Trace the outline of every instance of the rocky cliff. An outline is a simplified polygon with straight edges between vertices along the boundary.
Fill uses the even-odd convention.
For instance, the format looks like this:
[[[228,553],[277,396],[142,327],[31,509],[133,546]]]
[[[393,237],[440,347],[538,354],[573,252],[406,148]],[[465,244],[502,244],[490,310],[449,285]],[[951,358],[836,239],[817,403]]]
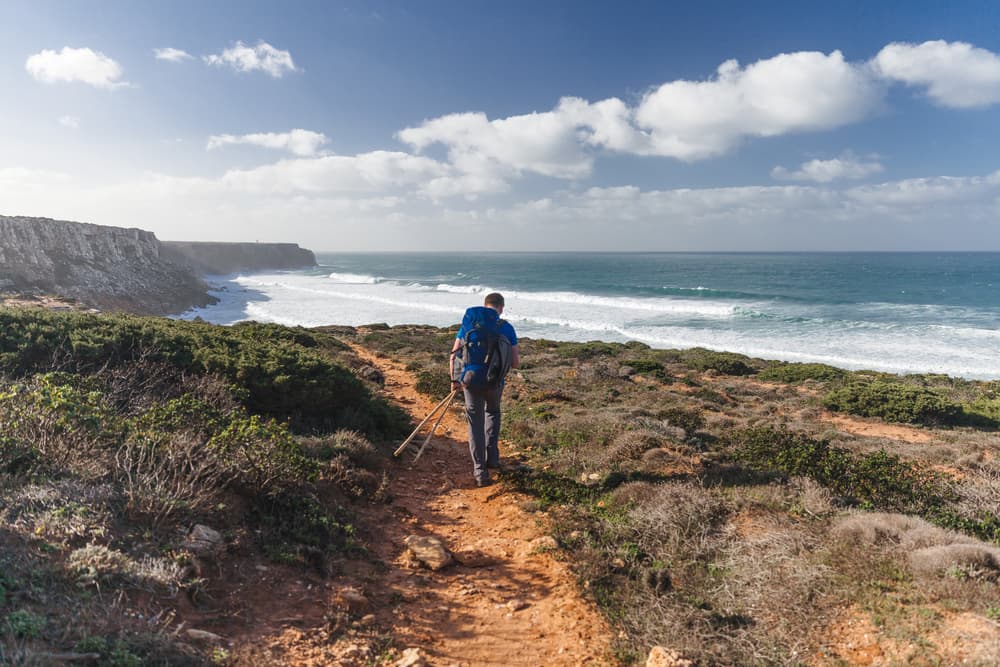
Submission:
[[[121,310],[145,314],[171,314],[214,302],[199,274],[278,268],[297,268],[316,264],[313,254],[293,244],[261,244],[161,243],[152,232],[43,218],[0,216],[0,291],[49,294],[75,298],[82,303],[106,310]]]
[[[295,269],[317,265],[313,251],[304,249],[293,243],[236,243],[184,242],[162,241],[161,246],[161,256],[176,262],[190,266],[199,274],[222,275],[245,271],[255,271],[271,269]]]

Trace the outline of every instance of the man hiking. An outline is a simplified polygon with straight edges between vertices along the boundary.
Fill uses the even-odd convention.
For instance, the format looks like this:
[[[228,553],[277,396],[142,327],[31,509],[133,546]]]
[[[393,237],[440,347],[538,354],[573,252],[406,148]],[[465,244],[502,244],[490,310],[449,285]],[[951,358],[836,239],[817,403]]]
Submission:
[[[469,430],[469,444],[475,482],[479,488],[491,485],[489,469],[500,469],[498,442],[501,418],[501,395],[504,387],[506,373],[520,364],[515,330],[507,321],[500,319],[504,306],[504,297],[498,293],[490,293],[485,298],[483,307],[471,307],[466,311],[451,352],[452,390],[463,389]]]

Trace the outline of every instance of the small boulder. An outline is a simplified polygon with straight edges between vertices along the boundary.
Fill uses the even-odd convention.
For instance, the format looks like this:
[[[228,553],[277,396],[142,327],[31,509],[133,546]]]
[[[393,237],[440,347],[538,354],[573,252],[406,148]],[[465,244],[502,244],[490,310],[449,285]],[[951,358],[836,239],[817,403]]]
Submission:
[[[674,650],[660,646],[654,646],[650,652],[646,663],[646,667],[693,667],[694,663],[690,660],[683,658],[681,654]]]
[[[496,564],[498,560],[481,551],[473,549],[466,549],[453,552],[452,556],[457,563],[463,566],[471,568],[488,567]]]
[[[355,588],[351,587],[346,587],[339,590],[336,596],[339,606],[345,607],[352,612],[357,612],[366,609],[369,605],[369,600],[362,592]]]
[[[556,539],[549,535],[547,535],[531,540],[530,544],[533,550],[539,551],[544,550],[552,550],[558,548],[558,543]]]
[[[196,524],[188,534],[184,541],[183,546],[199,556],[205,557],[217,555],[221,550],[224,545],[224,539],[221,533],[207,526],[200,524]]]
[[[427,663],[426,658],[421,650],[417,648],[408,648],[403,651],[401,658],[394,663],[394,667],[426,667]]]
[[[405,538],[404,543],[412,556],[425,566],[435,571],[443,568],[452,563],[453,559],[451,554],[444,546],[440,540],[434,537],[412,535]]]

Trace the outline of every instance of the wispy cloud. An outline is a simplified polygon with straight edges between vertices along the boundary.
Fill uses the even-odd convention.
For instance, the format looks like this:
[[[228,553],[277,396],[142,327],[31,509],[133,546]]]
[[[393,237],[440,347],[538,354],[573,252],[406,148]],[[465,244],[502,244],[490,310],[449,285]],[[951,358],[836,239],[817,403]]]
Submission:
[[[78,129],[80,125],[80,121],[79,117],[72,115],[64,115],[59,118],[58,122],[61,126],[66,127],[72,129]]]
[[[47,49],[31,56],[26,60],[25,67],[29,74],[39,81],[45,83],[70,82],[79,82],[105,89],[113,89],[129,86],[128,82],[121,80],[123,71],[119,63],[102,53],[88,48],[74,48],[67,46],[57,52]]]
[[[797,170],[789,170],[782,166],[777,166],[772,169],[771,176],[777,180],[808,181],[823,183],[828,183],[837,180],[858,180],[884,171],[884,167],[875,156],[865,160],[860,159],[849,153],[845,153],[837,158],[824,160],[820,159],[815,159],[802,163]]]
[[[155,59],[173,62],[181,62],[185,60],[193,59],[193,56],[183,50],[171,47],[165,47],[163,48],[154,48],[153,51]]]
[[[931,100],[941,106],[953,108],[975,108],[1000,103],[1000,56],[990,51],[962,42],[948,42],[937,40],[919,44],[903,43],[892,43],[883,48],[872,61],[872,68],[886,79],[897,81],[913,86],[924,86]]]
[[[206,63],[216,66],[228,66],[235,70],[240,72],[263,71],[275,78],[281,78],[285,73],[298,71],[289,51],[278,49],[263,41],[254,46],[249,46],[238,40],[232,47],[219,54],[213,54],[202,57]]]
[[[271,149],[286,150],[297,156],[314,156],[320,148],[330,141],[324,134],[303,129],[294,129],[284,133],[257,133],[242,135],[223,134],[210,136],[206,148],[210,150],[229,145],[253,145]]]

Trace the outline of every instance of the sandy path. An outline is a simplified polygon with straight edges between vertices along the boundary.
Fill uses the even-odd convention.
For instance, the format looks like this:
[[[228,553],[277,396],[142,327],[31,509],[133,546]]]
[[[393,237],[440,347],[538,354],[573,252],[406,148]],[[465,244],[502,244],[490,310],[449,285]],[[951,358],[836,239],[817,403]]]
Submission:
[[[371,548],[389,567],[375,590],[369,589],[380,625],[393,628],[393,634],[401,645],[421,648],[435,665],[609,665],[610,630],[593,605],[581,597],[571,571],[536,541],[546,535],[542,518],[522,510],[518,504],[523,498],[505,491],[502,484],[480,489],[474,487],[465,435],[466,427],[458,400],[450,409],[439,432],[414,468],[410,463],[415,447],[403,453],[394,474],[391,519],[384,519],[382,535],[371,539]],[[490,564],[476,567],[456,564],[437,572],[416,568],[405,558],[404,538],[410,534],[436,536],[453,552],[476,551]],[[414,390],[415,379],[398,364],[378,357],[358,346],[355,353],[385,373],[385,394],[421,420],[435,405]]]

